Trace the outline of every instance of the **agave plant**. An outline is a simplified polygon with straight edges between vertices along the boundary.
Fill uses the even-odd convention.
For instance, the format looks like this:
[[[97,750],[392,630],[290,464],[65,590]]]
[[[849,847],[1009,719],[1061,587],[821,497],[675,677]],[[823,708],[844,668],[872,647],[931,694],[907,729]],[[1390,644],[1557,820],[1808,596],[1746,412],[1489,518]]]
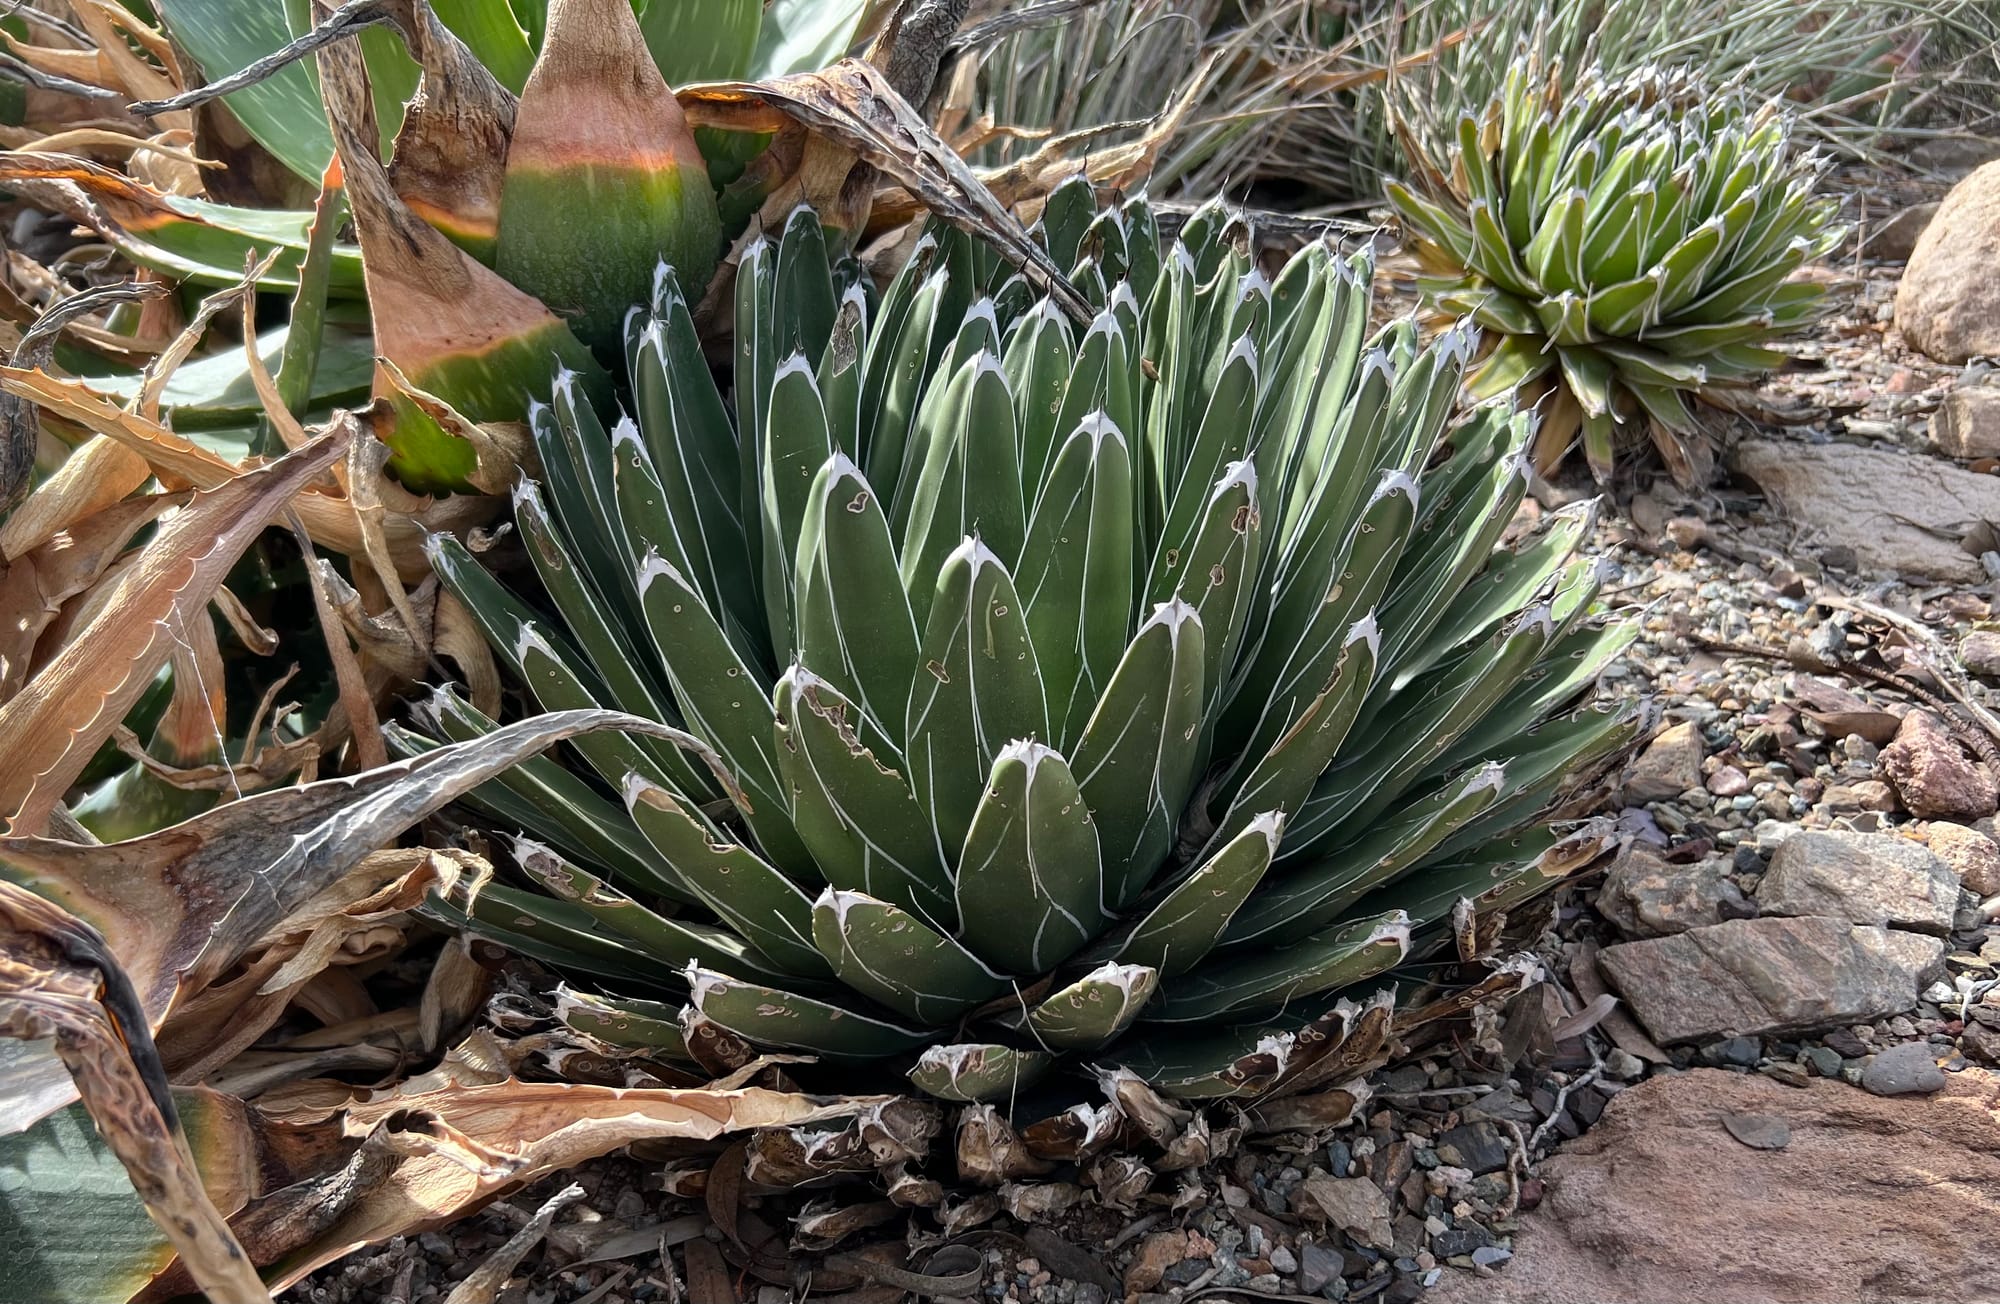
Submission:
[[[1534,449],[1538,467],[1551,470],[1579,436],[1594,475],[1610,476],[1620,435],[1646,432],[1677,480],[1695,479],[1691,397],[1748,381],[1783,362],[1772,341],[1812,321],[1823,310],[1824,288],[1792,274],[1837,244],[1836,203],[1814,194],[1824,161],[1794,144],[1788,119],[1773,103],[1751,110],[1740,93],[1708,87],[1688,71],[1649,70],[1612,81],[1587,71],[1566,91],[1561,67],[1529,54],[1511,64],[1500,90],[1480,112],[1461,114],[1451,132],[1402,106],[1402,133],[1413,179],[1387,187],[1423,271],[1422,289],[1436,309],[1471,318],[1498,337],[1472,384],[1476,396],[1543,382],[1556,393]]]
[[[1435,935],[1462,902],[1497,912],[1550,885],[1567,862],[1541,816],[1569,782],[1629,743],[1640,709],[1588,700],[1597,673],[1631,641],[1631,627],[1592,620],[1599,567],[1573,555],[1591,520],[1587,506],[1557,514],[1517,548],[1497,548],[1523,494],[1531,417],[1499,402],[1450,424],[1473,336],[1458,328],[1426,347],[1408,320],[1368,338],[1370,258],[1314,244],[1269,281],[1253,267],[1243,225],[1211,207],[1166,246],[1143,199],[1100,212],[1081,182],[1053,197],[1039,234],[1097,311],[1076,323],[961,234],[933,228],[881,297],[836,282],[810,210],[744,256],[737,285],[734,422],[703,361],[682,287],[670,269],[625,326],[634,414],[604,426],[566,374],[531,420],[544,474],[518,487],[515,523],[548,607],[510,590],[456,538],[435,537],[433,562],[541,707],[613,702],[681,729],[676,742],[602,734],[576,740],[580,770],[539,759],[479,791],[477,801],[512,828],[521,880],[486,885],[462,916],[473,929],[625,993],[568,997],[567,1020],[603,1040],[678,1059],[716,1035],[841,1061],[895,1060],[925,1092],[960,1101],[1006,1097],[1070,1054],[1117,1064],[1183,1096],[1257,1091],[1281,1077],[1288,1039]],[[454,692],[442,689],[397,746],[414,751],[494,727]]]

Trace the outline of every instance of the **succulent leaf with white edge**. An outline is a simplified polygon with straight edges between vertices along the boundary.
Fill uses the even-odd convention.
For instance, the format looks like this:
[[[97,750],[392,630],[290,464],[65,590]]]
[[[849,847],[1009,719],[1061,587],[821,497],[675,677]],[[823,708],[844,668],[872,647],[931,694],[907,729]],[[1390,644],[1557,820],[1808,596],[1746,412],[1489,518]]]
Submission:
[[[1099,311],[1072,322],[955,230],[935,226],[876,304],[835,295],[809,214],[742,261],[734,423],[701,358],[681,288],[670,271],[625,328],[637,420],[599,421],[564,377],[532,420],[543,480],[518,494],[518,526],[544,597],[516,596],[458,540],[435,540],[436,568],[539,704],[615,703],[687,729],[698,749],[605,735],[511,771],[473,796],[491,820],[527,833],[512,876],[441,910],[602,990],[566,993],[561,1016],[590,1037],[664,1058],[693,1058],[697,1032],[849,1066],[885,1060],[927,1093],[958,1101],[1010,1100],[1064,1066],[1131,1067],[1169,1095],[1256,1094],[1347,1028],[1381,1029],[1378,991],[1416,950],[1448,941],[1460,903],[1502,911],[1573,870],[1578,847],[1539,819],[1637,736],[1643,707],[1592,700],[1595,677],[1633,635],[1595,617],[1599,569],[1575,558],[1591,509],[1558,512],[1511,549],[1498,546],[1524,492],[1532,416],[1496,401],[1452,420],[1472,341],[1463,331],[1424,347],[1407,321],[1368,337],[1370,258],[1314,243],[1268,281],[1251,267],[1247,229],[1220,207],[1203,211],[1168,246],[1143,199],[1101,212],[1075,264]],[[494,727],[448,688],[394,742],[417,750]]]
[[[1690,398],[1721,395],[1784,363],[1773,342],[1813,322],[1827,307],[1823,285],[1794,274],[1838,244],[1837,202],[1816,192],[1829,161],[1799,144],[1782,105],[1756,102],[1741,85],[1709,86],[1693,70],[1649,68],[1611,79],[1587,68],[1569,82],[1561,65],[1530,51],[1517,57],[1486,106],[1445,123],[1410,92],[1391,96],[1407,175],[1387,189],[1421,269],[1420,288],[1431,308],[1477,322],[1493,340],[1471,383],[1475,397],[1526,388],[1552,396],[1532,452],[1538,469],[1549,473],[1579,440],[1595,477],[1609,479],[1620,445],[1651,441],[1670,472],[1684,485],[1698,479],[1706,460]]]

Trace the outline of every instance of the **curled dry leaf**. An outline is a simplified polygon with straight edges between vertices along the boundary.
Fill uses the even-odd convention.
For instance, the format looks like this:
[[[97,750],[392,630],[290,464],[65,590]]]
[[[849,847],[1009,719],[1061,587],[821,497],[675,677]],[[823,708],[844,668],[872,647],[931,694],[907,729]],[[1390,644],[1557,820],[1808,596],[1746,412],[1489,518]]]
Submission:
[[[278,925],[402,831],[509,766],[561,740],[595,729],[616,728],[692,743],[686,734],[651,721],[606,710],[558,712],[508,725],[484,737],[347,777],[255,794],[146,837],[96,846],[23,836],[0,837],[0,877],[51,898],[99,929],[128,972],[154,1031],[176,1005],[207,989]],[[19,1130],[74,1099],[64,1076],[46,1051],[18,1042],[0,1040],[0,1133]]]
[[[872,64],[850,57],[819,71],[754,82],[715,82],[682,89],[678,96],[691,124],[743,131],[785,132],[801,127],[810,134],[797,174],[775,187],[752,231],[783,229],[785,213],[802,201],[826,213],[828,225],[857,232],[866,213],[873,182],[857,194],[850,177],[856,161],[878,170],[920,197],[932,211],[996,247],[1077,321],[1088,321],[1091,311],[1057,264],[975,174]]]
[[[95,930],[51,901],[10,883],[0,882],[0,1033],[13,1038],[49,1039],[70,1074],[104,1141],[126,1169],[139,1196],[197,1284],[216,1304],[257,1304],[270,1298],[250,1259],[208,1197],[194,1163],[136,992]]]
[[[269,521],[344,450],[344,437],[331,433],[270,466],[235,477],[201,494],[167,520],[115,584],[92,619],[73,633],[68,645],[0,709],[0,803],[15,834],[35,834],[45,829],[50,813],[96,750],[133,705],[174,647],[173,629],[198,618],[238,557]]]
[[[405,582],[414,583],[429,573],[422,549],[424,536],[434,531],[457,532],[487,523],[499,510],[499,502],[487,496],[464,494],[436,500],[412,496],[380,474],[380,461],[370,461],[377,473],[348,498],[331,485],[315,485],[299,495],[292,507],[314,543],[349,556],[367,556],[378,569],[385,565]],[[106,436],[141,456],[152,474],[171,487],[218,488],[244,472],[239,466],[164,426],[120,406],[119,402],[90,388],[86,380],[55,377],[41,371],[0,366],[0,389],[38,404],[43,411],[96,434]],[[341,412],[328,427],[333,431],[354,430],[355,417]]]

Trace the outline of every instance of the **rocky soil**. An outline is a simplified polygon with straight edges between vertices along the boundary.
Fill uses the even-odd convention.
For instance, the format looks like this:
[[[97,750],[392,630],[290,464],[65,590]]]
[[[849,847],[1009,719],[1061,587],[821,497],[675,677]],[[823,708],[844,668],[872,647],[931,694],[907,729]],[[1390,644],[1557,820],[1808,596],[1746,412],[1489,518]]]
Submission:
[[[1168,1175],[1125,1207],[1105,1208],[1058,1178],[1001,1189],[999,1217],[955,1225],[950,1240],[926,1214],[910,1223],[861,1185],[820,1192],[800,1227],[853,1207],[854,1241],[903,1237],[956,1275],[931,1294],[1039,1304],[1161,1303],[1214,1296],[1408,1301],[1578,1301],[2000,1298],[1990,1244],[2000,1205],[2000,898],[2000,739],[1985,706],[2000,670],[2000,390],[1974,344],[1942,364],[1904,346],[1949,313],[1933,268],[1898,310],[1902,259],[1964,254],[1945,220],[1971,203],[1913,187],[1869,215],[1831,278],[1842,307],[1742,414],[1716,418],[1729,480],[1694,493],[1657,482],[1605,517],[1593,544],[1614,570],[1606,592],[1644,624],[1640,642],[1608,686],[1656,696],[1666,719],[1607,803],[1623,838],[1615,858],[1512,930],[1541,957],[1544,982],[1376,1078],[1351,1124],[1248,1134],[1203,1168]],[[505,1302],[781,1300],[803,1292],[718,1271],[721,1233],[696,1205],[666,1195],[662,1166],[621,1157],[574,1174],[583,1192],[495,1296]],[[301,1300],[473,1304],[451,1288],[515,1232],[566,1177],[445,1230],[353,1257],[295,1290]],[[1548,485],[1530,515],[1585,491]],[[2000,163],[1980,173],[2000,213]],[[800,1211],[795,1197],[765,1207],[773,1221]],[[880,1283],[850,1297],[887,1300],[897,1291]]]

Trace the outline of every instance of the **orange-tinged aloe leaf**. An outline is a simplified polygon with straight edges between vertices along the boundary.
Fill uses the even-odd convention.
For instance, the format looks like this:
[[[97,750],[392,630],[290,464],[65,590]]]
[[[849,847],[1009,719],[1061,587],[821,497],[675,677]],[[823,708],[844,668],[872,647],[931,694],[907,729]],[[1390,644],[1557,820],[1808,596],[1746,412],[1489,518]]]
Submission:
[[[204,608],[232,565],[266,524],[344,451],[346,435],[337,431],[265,468],[250,472],[202,494],[167,520],[64,649],[37,672],[17,696],[0,707],[0,804],[14,833],[41,833],[58,802],[167,658],[186,623],[207,619]]]
[[[484,264],[491,265],[499,224],[502,182],[516,115],[515,97],[427,6],[417,9],[417,27],[408,39],[422,69],[417,95],[408,105],[389,169],[392,185],[410,209]],[[502,5],[501,21],[513,22]]]
[[[412,383],[477,422],[521,421],[531,400],[547,400],[559,364],[578,372],[595,398],[608,397],[610,378],[559,317],[540,302],[487,269],[410,210],[397,195],[372,145],[375,135],[365,67],[352,43],[336,43],[317,51],[323,89],[355,219],[373,318],[377,353],[393,362]],[[389,390],[378,375],[376,392],[387,399],[395,417],[387,435],[391,473],[416,492],[454,492],[468,490],[478,461],[471,445]]]
[[[601,356],[617,356],[626,312],[646,299],[658,263],[669,262],[687,287],[703,288],[716,268],[721,223],[701,152],[674,96],[656,67],[628,0],[551,0],[546,39],[520,100],[508,157],[495,266],[502,274],[561,313]]]

